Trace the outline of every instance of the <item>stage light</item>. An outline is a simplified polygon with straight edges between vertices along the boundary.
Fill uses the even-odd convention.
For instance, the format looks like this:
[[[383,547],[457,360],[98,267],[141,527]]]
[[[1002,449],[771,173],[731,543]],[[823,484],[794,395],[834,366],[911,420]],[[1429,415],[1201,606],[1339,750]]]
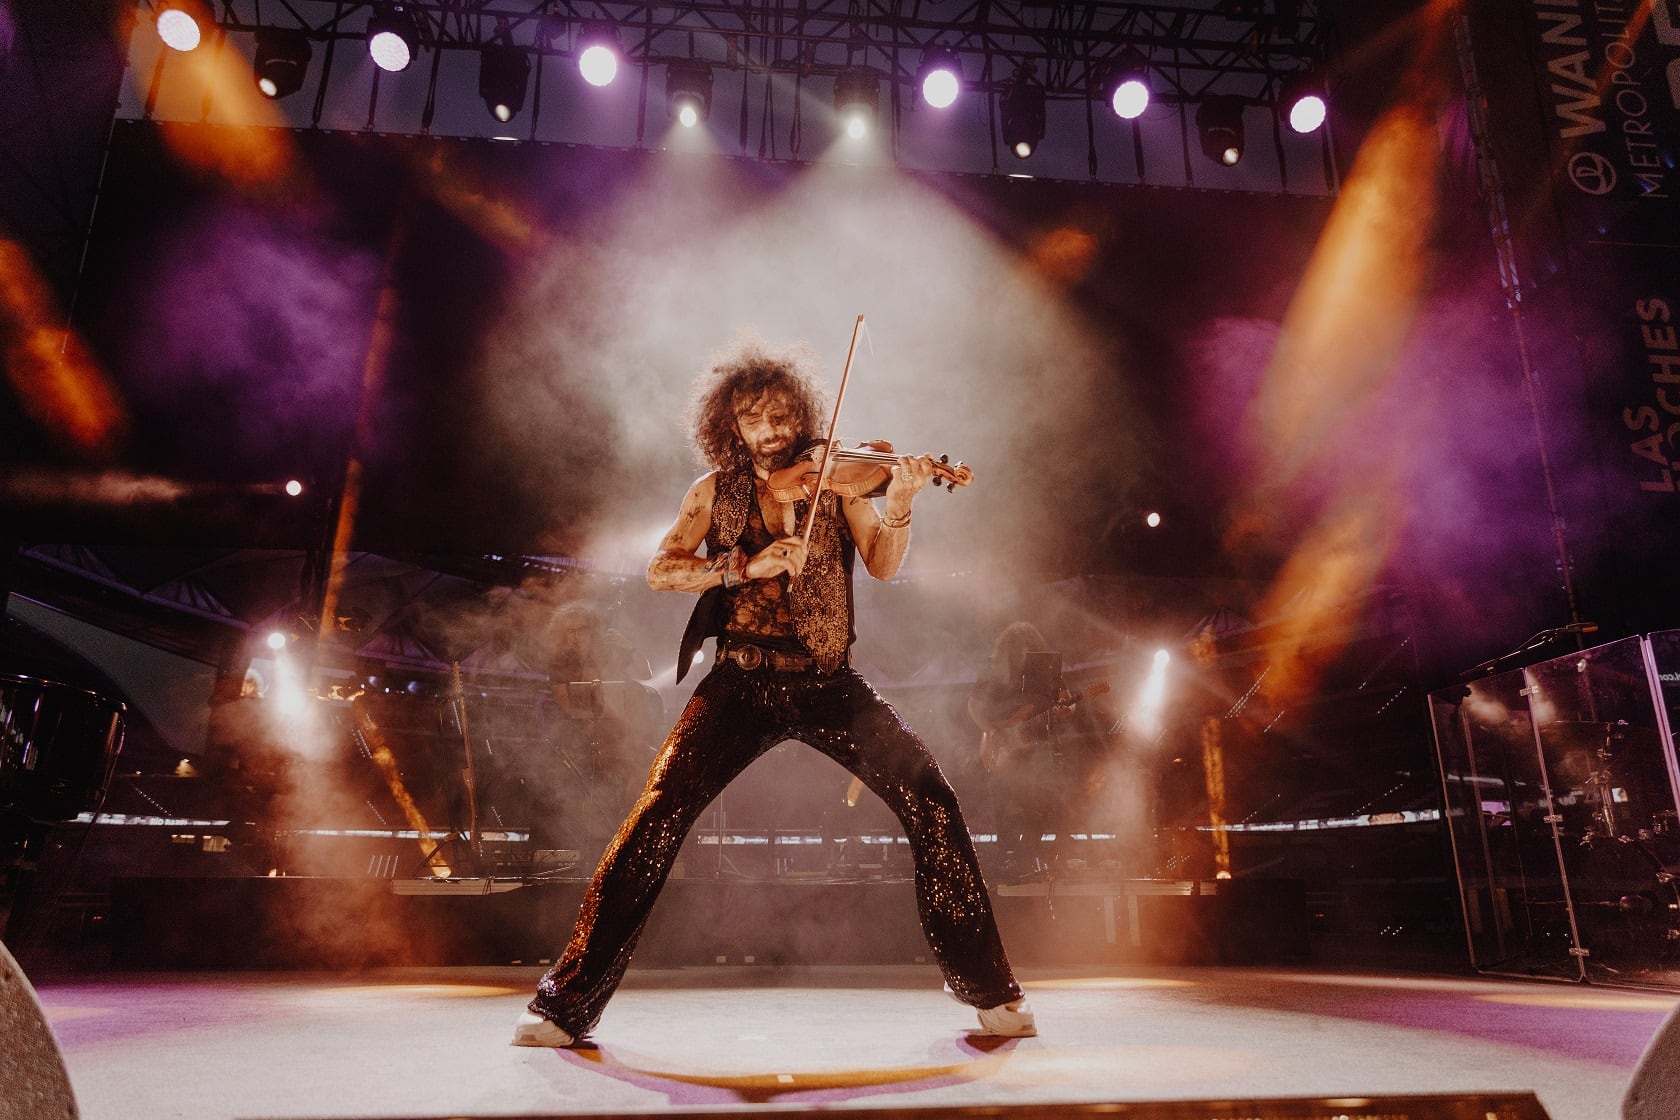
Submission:
[[[271,650],[278,652],[286,647],[288,640],[287,636],[284,632],[278,631],[273,631],[268,634],[265,640],[267,647]]]
[[[389,72],[400,72],[410,65],[418,49],[419,38],[417,25],[413,14],[400,4],[377,7],[368,22],[365,35],[369,55],[380,68]]]
[[[1278,98],[1278,110],[1296,133],[1305,134],[1315,131],[1324,123],[1327,113],[1324,84],[1314,71],[1303,71],[1286,78],[1280,87]]]
[[[1000,127],[1003,140],[1017,158],[1025,159],[1031,156],[1045,133],[1045,88],[1028,72],[1021,69],[999,95]]]
[[[499,122],[507,123],[522,109],[526,95],[531,68],[530,56],[505,41],[489,43],[480,51],[479,93],[491,115]]]
[[[287,495],[293,497],[298,497],[303,493],[304,487],[300,480],[295,479],[287,481],[284,485],[284,490]]]
[[[1162,718],[1167,680],[1166,674],[1170,659],[1170,653],[1164,649],[1157,649],[1152,656],[1151,665],[1134,703],[1131,715],[1131,722],[1136,733],[1145,738],[1156,739],[1162,732]]]
[[[1228,95],[1215,95],[1203,101],[1197,109],[1196,120],[1200,145],[1206,157],[1227,166],[1233,166],[1241,160],[1244,146],[1243,99]]]
[[[713,79],[711,66],[703,60],[673,60],[667,66],[667,100],[670,111],[684,127],[692,128],[707,119]]]
[[[876,120],[879,101],[879,74],[866,66],[843,69],[836,77],[834,85],[834,104],[843,128],[850,139],[859,140],[866,136]]]
[[[160,4],[156,20],[156,29],[160,39],[172,49],[183,52],[191,51],[200,44],[204,31],[210,24],[212,17],[207,7],[198,0],[165,0]]]
[[[288,96],[301,88],[313,52],[306,34],[299,28],[259,27],[255,33],[255,45],[252,64],[254,79],[259,90],[266,98],[277,99]]]
[[[932,108],[941,109],[947,108],[954,103],[961,91],[963,83],[963,74],[960,56],[949,48],[933,47],[924,54],[918,73],[919,85],[923,101]]]
[[[543,14],[538,20],[536,27],[536,39],[540,45],[554,47],[562,43],[570,26],[563,16],[551,12]]]
[[[583,25],[579,33],[577,43],[579,49],[578,62],[580,73],[589,84],[598,87],[608,86],[615,79],[619,65],[620,49],[616,29],[611,23],[593,21]]]
[[[1122,119],[1135,120],[1147,109],[1150,100],[1149,67],[1143,56],[1133,48],[1128,48],[1120,56],[1109,72],[1105,84],[1106,97],[1114,113]]]
[[[1150,528],[1156,528],[1160,526],[1162,520],[1160,512],[1155,511],[1151,511],[1146,514],[1145,521],[1146,526]]]

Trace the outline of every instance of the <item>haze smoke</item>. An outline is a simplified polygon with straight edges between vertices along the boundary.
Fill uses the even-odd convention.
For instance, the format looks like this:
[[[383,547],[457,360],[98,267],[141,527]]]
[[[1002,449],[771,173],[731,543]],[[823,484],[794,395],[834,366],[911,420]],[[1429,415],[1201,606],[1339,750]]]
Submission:
[[[638,570],[673,515],[684,485],[697,472],[680,419],[691,381],[708,356],[745,329],[777,346],[807,340],[825,360],[831,392],[837,385],[854,316],[865,314],[868,336],[855,360],[840,432],[846,439],[889,438],[902,450],[946,454],[975,468],[975,485],[953,496],[925,494],[920,501],[911,571],[962,570],[983,556],[987,563],[1033,571],[1066,544],[1044,500],[1047,448],[1055,447],[1055,471],[1068,476],[1133,457],[1134,440],[1124,425],[1107,427],[1101,440],[1082,438],[1094,421],[1128,411],[1111,358],[1048,285],[937,195],[906,179],[835,168],[807,169],[777,191],[763,192],[739,166],[724,163],[698,175],[673,159],[616,199],[608,215],[533,265],[486,351],[484,381],[498,422],[518,435],[557,411],[602,421],[601,430],[578,432],[601,458],[603,561]],[[528,445],[529,469],[542,474],[549,449]]]

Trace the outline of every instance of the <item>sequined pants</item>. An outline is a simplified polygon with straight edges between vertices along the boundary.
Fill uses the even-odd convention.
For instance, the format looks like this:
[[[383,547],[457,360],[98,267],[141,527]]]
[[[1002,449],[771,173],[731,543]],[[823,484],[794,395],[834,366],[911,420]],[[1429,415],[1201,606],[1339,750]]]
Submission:
[[[926,939],[954,994],[975,1007],[992,1007],[1021,997],[1002,946],[975,853],[954,793],[921,741],[890,706],[849,666],[830,674],[742,669],[728,662],[713,669],[698,687],[656,758],[642,795],[608,847],[586,892],[573,935],[562,957],[540,981],[530,1009],[580,1039],[595,1026],[622,977],[651,910],[688,833],[706,807],[756,758],[790,738],[814,746],[856,776],[892,810],[905,829],[913,859],[919,915]]]

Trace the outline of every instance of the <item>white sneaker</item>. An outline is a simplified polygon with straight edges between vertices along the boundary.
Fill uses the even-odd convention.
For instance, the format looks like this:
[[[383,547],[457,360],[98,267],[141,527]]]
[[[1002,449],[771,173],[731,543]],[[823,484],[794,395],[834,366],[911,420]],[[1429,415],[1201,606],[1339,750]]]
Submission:
[[[1024,997],[990,1009],[977,1009],[980,1025],[978,1034],[1003,1037],[1033,1037],[1037,1035],[1034,1015]],[[956,1002],[963,1003],[947,982],[943,987],[944,994]]]
[[[1034,1014],[1024,998],[988,1009],[977,1009],[980,1028],[979,1034],[1004,1037],[1033,1037],[1037,1034]]]
[[[577,1040],[556,1024],[529,1011],[525,1011],[517,1018],[512,1045],[539,1047],[571,1047]]]

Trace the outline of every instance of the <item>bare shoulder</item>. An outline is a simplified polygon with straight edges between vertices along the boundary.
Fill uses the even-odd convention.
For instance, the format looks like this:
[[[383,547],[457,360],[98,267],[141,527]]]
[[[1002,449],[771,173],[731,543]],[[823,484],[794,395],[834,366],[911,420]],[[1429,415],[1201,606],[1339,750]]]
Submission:
[[[709,530],[712,509],[716,494],[715,472],[708,472],[693,483],[685,495],[676,520],[661,546],[662,551],[694,552]]]
[[[716,471],[709,471],[693,482],[684,497],[679,518],[684,519],[700,515],[709,515],[716,498],[717,488]]]
[[[708,505],[715,499],[717,471],[709,471],[697,479],[690,487],[684,503],[696,500],[704,500]]]

